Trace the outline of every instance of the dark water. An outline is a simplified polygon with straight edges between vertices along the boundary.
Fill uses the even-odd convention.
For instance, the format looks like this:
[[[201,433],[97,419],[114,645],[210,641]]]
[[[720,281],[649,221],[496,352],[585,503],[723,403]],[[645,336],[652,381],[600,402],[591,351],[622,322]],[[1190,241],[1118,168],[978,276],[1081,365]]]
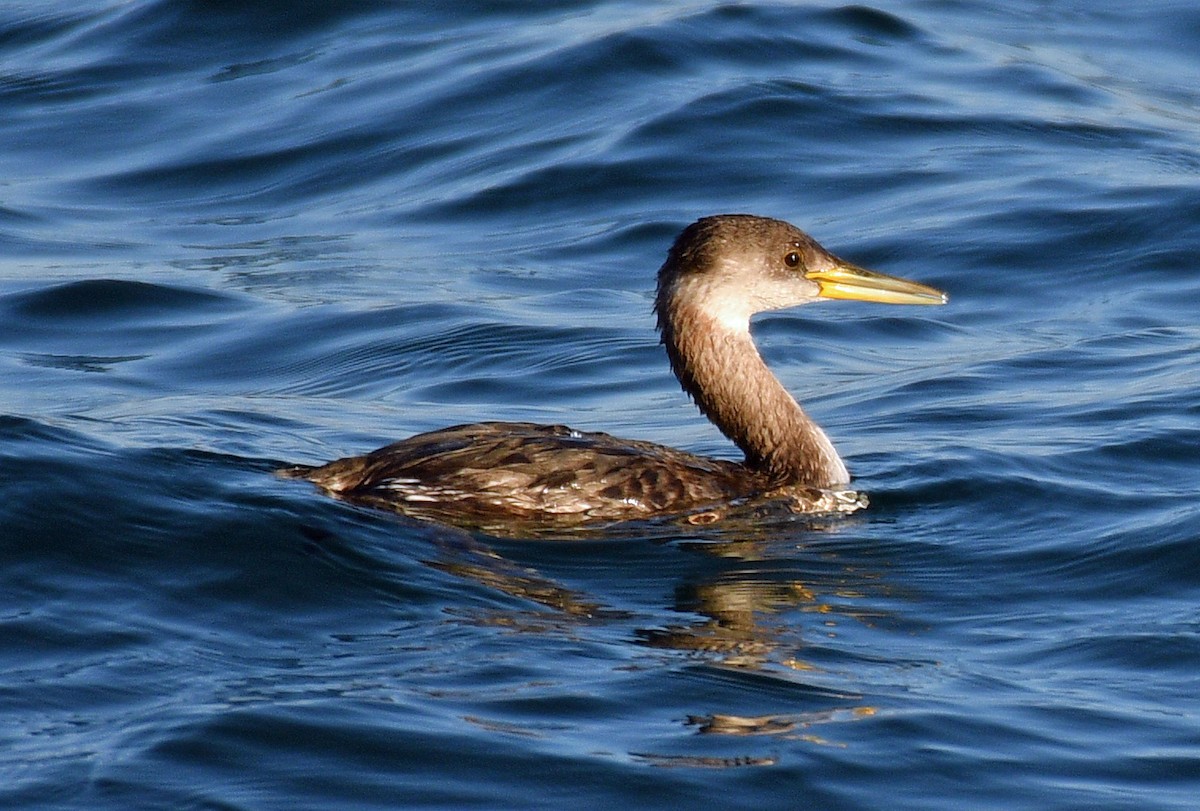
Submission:
[[[1200,799],[1200,11],[1186,3],[932,1],[868,5],[571,3],[567,4],[418,3],[6,2],[0,30],[0,807],[265,809],[439,807],[1193,809]],[[276,463],[321,461],[453,422],[495,418],[558,422],[733,456],[669,377],[649,310],[652,277],[674,232],[698,215],[746,210],[793,220],[848,259],[948,289],[952,305],[932,310],[841,303],[760,318],[756,334],[772,366],[832,435],[873,505],[866,514],[833,520],[712,527],[563,542],[493,540],[353,508],[269,475]]]

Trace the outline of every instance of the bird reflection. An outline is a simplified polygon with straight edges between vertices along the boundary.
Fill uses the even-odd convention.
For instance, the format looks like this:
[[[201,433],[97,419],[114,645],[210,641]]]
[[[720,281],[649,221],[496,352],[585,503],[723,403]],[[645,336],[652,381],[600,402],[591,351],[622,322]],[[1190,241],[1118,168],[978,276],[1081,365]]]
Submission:
[[[861,720],[875,714],[844,673],[827,666],[832,650],[835,661],[841,655],[830,640],[847,620],[866,627],[893,620],[885,613],[871,608],[890,592],[882,574],[838,552],[816,553],[807,544],[819,543],[824,530],[835,530],[840,525],[815,523],[798,532],[792,523],[784,534],[768,523],[747,523],[738,530],[705,528],[685,542],[676,531],[657,539],[676,548],[693,573],[681,576],[666,604],[646,604],[632,611],[627,590],[618,606],[595,589],[574,588],[517,559],[520,550],[502,553],[478,536],[447,530],[429,566],[525,602],[527,607],[454,612],[450,621],[497,629],[503,633],[575,638],[586,628],[598,626],[652,650],[675,652],[701,668],[716,668],[737,679],[770,680],[770,691],[786,697],[776,713],[741,715],[728,706],[701,708],[677,720],[681,730],[695,735],[804,741],[814,745],[841,745],[818,732],[819,727]],[[773,759],[754,752],[715,757],[669,752],[630,752],[631,756],[653,766],[731,768],[772,765]],[[472,715],[467,721],[490,729],[512,721]],[[644,537],[629,543],[653,543]],[[654,666],[644,660],[634,667]]]
[[[744,533],[722,530],[719,541],[699,540],[678,543],[682,550],[722,562],[720,571],[676,584],[672,605],[666,606],[672,615],[691,620],[631,629],[634,639],[643,646],[700,655],[712,664],[749,670],[782,669],[793,672],[819,672],[823,668],[805,659],[806,638],[819,638],[824,645],[840,623],[848,619],[869,626],[888,619],[886,614],[865,604],[887,588],[880,573],[851,563],[822,560],[807,570],[797,565],[795,542],[780,543],[768,528],[744,526]],[[479,621],[518,630],[545,632],[549,626],[583,622],[645,623],[645,617],[607,605],[604,597],[567,586],[530,566],[518,564],[475,537],[464,534],[454,543],[443,544],[438,559],[427,562],[433,567],[538,606],[549,611],[493,611]],[[838,526],[814,524],[806,529],[816,531]],[[797,615],[810,617],[811,621],[797,622]]]

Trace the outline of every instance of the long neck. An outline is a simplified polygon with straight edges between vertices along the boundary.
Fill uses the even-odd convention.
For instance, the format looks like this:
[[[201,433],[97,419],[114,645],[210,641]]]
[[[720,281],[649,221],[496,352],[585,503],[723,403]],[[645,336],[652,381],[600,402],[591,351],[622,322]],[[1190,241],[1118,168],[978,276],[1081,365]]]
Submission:
[[[728,318],[661,298],[658,304],[659,325],[672,368],[684,388],[705,415],[745,453],[747,467],[763,472],[782,483],[826,487],[847,484],[850,475],[824,431],[808,416],[767,367],[750,336],[748,318]]]

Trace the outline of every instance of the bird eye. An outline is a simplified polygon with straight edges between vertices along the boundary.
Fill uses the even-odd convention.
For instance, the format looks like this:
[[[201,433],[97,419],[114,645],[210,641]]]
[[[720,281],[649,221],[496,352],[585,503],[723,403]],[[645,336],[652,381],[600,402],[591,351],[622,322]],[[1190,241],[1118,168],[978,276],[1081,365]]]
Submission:
[[[792,269],[800,265],[801,259],[800,255],[794,251],[787,254],[784,259],[785,264]]]

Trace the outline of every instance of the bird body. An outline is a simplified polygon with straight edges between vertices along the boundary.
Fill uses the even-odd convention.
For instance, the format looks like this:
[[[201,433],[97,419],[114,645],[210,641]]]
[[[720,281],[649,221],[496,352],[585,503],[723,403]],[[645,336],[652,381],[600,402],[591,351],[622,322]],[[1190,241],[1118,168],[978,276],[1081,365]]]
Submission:
[[[561,520],[610,521],[680,512],[733,497],[746,497],[769,486],[766,478],[732,461],[705,457],[650,442],[617,438],[606,433],[577,431],[566,426],[505,422],[488,422],[450,427],[414,436],[361,457],[339,460],[302,474],[329,491],[355,494],[357,499],[377,506],[438,504],[479,520],[505,513],[523,521],[545,516]]]

